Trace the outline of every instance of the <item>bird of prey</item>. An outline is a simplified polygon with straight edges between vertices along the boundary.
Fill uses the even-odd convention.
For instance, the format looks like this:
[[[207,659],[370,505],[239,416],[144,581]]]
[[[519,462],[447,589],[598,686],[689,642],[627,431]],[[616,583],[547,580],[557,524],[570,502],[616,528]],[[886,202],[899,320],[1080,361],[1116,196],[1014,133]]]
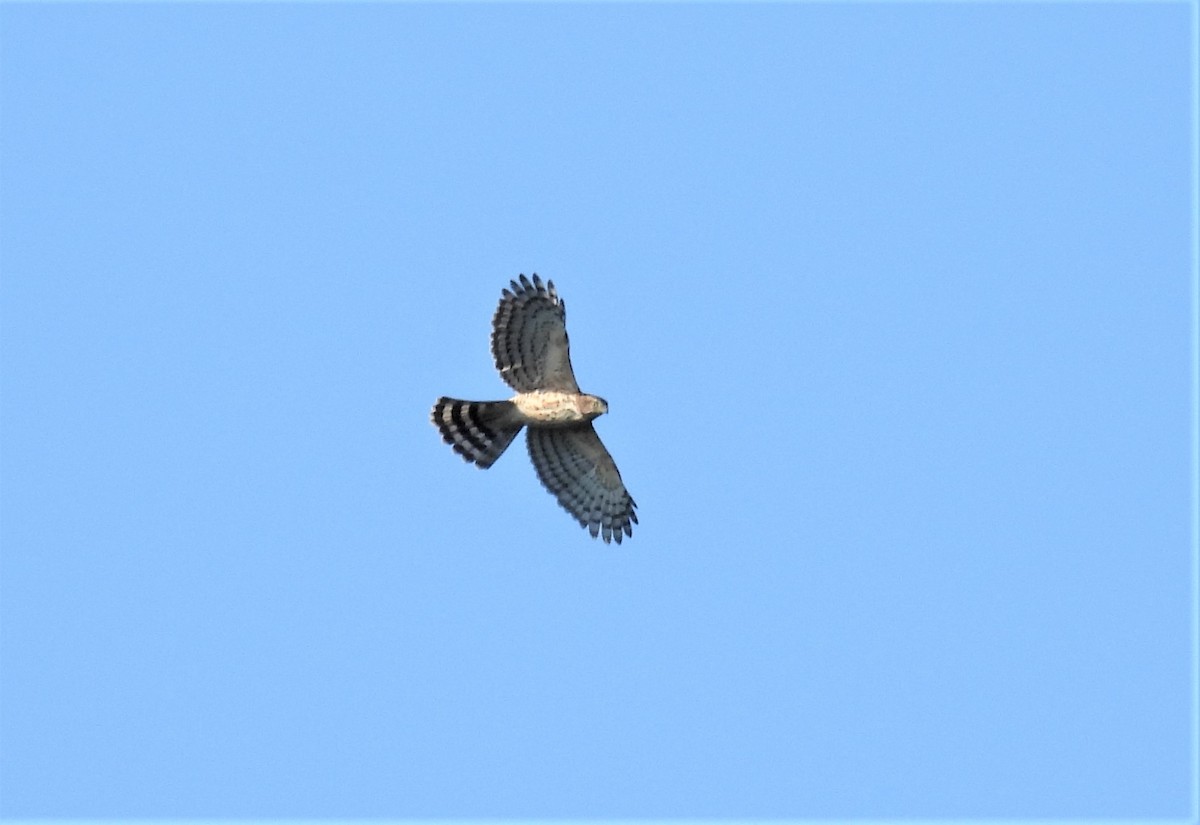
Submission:
[[[504,290],[493,320],[491,346],[496,368],[517,394],[507,401],[466,401],[441,396],[432,409],[431,418],[445,442],[467,461],[485,469],[491,467],[525,426],[529,455],[543,485],[573,517],[595,537],[600,536],[606,543],[632,535],[632,525],[637,523],[636,505],[623,483],[616,464],[595,431],[592,421],[609,410],[603,398],[580,392],[569,358],[569,344],[565,324],[565,306],[551,280],[544,284],[536,273],[530,281],[523,273]]]

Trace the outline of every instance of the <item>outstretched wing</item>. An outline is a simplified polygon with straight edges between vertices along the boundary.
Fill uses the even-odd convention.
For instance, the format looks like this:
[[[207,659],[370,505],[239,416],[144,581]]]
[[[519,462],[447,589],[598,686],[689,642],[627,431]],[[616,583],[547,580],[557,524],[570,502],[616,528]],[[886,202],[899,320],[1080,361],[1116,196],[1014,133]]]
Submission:
[[[625,488],[615,463],[592,426],[589,422],[585,426],[565,428],[548,428],[530,427],[527,431],[527,442],[531,459],[542,483],[557,498],[559,503],[595,537],[601,535],[606,543],[613,539],[620,545],[623,536],[632,536],[632,525],[637,523],[636,504]]]
[[[545,284],[535,273],[532,282],[522,274],[519,282],[511,281],[511,289],[505,289],[493,319],[492,350],[496,366],[505,382],[518,392],[541,390],[580,392],[569,360],[569,345],[565,325],[565,305],[559,298],[552,282]]]

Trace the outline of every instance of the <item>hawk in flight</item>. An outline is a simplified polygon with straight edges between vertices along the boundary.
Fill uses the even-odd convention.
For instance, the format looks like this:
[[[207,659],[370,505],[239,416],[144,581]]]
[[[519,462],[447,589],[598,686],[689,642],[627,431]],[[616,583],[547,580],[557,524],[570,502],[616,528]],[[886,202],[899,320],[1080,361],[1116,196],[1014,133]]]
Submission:
[[[594,429],[592,420],[609,410],[603,398],[580,392],[570,363],[564,304],[551,281],[544,284],[535,273],[531,282],[524,274],[504,290],[493,320],[491,350],[502,379],[518,393],[508,401],[473,402],[441,397],[430,414],[444,441],[469,462],[486,469],[494,463],[526,425],[528,451],[541,482],[579,523],[607,542],[632,535],[632,525],[637,523],[636,505],[624,485],[616,465]]]

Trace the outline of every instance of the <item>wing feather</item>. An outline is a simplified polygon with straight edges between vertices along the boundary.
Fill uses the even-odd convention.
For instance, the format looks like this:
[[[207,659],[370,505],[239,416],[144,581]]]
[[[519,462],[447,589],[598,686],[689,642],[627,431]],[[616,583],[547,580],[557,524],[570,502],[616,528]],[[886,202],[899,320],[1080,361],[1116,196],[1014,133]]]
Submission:
[[[496,367],[504,381],[517,391],[554,390],[569,392],[579,392],[569,357],[569,342],[565,325],[565,304],[558,296],[552,281],[544,284],[536,273],[531,281],[522,274],[519,281],[511,281],[511,288],[503,289],[501,299],[493,319],[492,351]]]
[[[595,537],[601,536],[606,543],[615,540],[619,545],[623,537],[632,535],[632,525],[637,523],[636,504],[625,487],[615,463],[592,426],[589,422],[585,426],[565,428],[544,428],[530,427],[527,432],[527,443],[531,459],[542,483],[557,499],[560,505]]]

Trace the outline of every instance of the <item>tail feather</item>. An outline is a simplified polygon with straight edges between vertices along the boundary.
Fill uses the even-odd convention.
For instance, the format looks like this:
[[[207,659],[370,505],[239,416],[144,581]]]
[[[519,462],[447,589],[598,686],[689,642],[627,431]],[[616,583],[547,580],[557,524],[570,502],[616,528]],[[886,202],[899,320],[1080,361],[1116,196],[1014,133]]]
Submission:
[[[473,402],[443,397],[438,399],[432,410],[431,419],[440,431],[443,440],[466,460],[485,469],[489,467],[500,457],[523,427],[521,423],[512,424],[516,407],[510,401],[486,402]]]

